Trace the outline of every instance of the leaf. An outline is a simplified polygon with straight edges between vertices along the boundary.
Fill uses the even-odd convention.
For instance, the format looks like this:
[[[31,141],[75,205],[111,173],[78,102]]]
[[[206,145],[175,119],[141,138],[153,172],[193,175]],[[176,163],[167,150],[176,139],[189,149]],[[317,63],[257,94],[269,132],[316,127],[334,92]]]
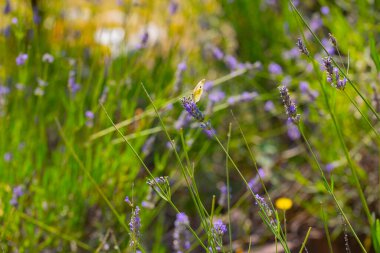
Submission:
[[[376,66],[377,71],[380,72],[380,59],[379,55],[376,50],[376,46],[375,41],[373,37],[373,35],[371,35],[369,43],[370,43],[370,53],[371,57],[374,62]]]

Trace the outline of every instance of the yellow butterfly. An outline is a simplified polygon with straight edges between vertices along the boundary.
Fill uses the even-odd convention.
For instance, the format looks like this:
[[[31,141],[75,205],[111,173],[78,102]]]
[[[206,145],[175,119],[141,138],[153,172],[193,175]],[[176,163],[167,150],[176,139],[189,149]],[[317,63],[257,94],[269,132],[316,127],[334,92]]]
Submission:
[[[201,97],[203,92],[203,88],[205,81],[205,79],[202,79],[196,86],[193,91],[192,96],[193,101],[196,103],[200,100]]]

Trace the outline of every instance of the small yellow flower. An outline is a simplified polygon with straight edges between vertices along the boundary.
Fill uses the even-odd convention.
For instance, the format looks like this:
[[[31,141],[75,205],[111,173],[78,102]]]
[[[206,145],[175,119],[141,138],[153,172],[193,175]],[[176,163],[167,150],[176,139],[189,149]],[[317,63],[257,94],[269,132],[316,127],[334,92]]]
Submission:
[[[280,198],[276,200],[275,204],[277,208],[285,211],[291,208],[293,204],[292,200],[288,198]]]

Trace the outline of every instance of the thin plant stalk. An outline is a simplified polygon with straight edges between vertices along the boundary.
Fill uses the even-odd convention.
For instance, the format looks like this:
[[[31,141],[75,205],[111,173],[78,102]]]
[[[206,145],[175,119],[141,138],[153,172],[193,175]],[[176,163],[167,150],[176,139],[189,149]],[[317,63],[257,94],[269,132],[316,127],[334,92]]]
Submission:
[[[321,216],[324,225],[325,235],[326,233],[327,243],[329,248],[329,252],[332,253],[333,253],[333,250],[331,240],[330,233],[328,228],[328,224],[326,214],[323,208],[323,203],[321,203],[321,214],[322,218]]]
[[[355,238],[363,252],[367,253],[367,252],[357,235],[348,219],[338,201],[329,184],[326,178],[317,158],[314,152],[311,147],[311,146],[306,137],[300,124],[297,125],[302,137],[306,144],[309,151],[312,155],[312,157],[314,160],[317,166],[320,171],[322,180],[323,180],[325,188],[332,197],[343,217],[350,229]]]
[[[310,234],[312,227],[309,227],[309,228],[306,235],[301,247],[300,251],[298,252],[301,253],[302,253],[306,245],[306,243]]]
[[[226,170],[226,174],[227,192],[227,207],[228,217],[229,235],[229,244],[230,252],[234,252],[232,250],[232,234],[231,217],[230,198],[230,183],[229,174],[228,159],[226,156],[226,164],[225,166]],[[229,148],[231,136],[231,131],[232,125],[230,122],[227,138],[227,152],[229,152]]]

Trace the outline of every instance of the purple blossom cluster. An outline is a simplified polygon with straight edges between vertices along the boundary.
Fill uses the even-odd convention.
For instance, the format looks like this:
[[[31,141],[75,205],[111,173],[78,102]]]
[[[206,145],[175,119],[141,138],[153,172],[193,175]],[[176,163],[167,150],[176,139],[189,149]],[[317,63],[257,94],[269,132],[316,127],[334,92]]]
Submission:
[[[92,128],[94,124],[94,121],[95,115],[92,111],[88,110],[85,113],[86,122],[85,123],[88,128]]]
[[[10,203],[11,205],[16,207],[17,205],[18,207],[18,199],[23,195],[24,195],[23,187],[20,185],[15,187],[14,186],[12,193],[12,197],[10,201]]]
[[[218,236],[222,236],[223,235],[227,232],[227,228],[225,224],[220,220],[216,220],[215,222],[214,220],[213,227],[214,231]]]
[[[69,91],[70,91],[72,95],[74,95],[79,91],[81,86],[76,81],[76,71],[74,70],[70,70],[69,75],[68,81],[68,85]]]
[[[260,168],[258,170],[258,174],[248,182],[248,187],[254,192],[255,192],[259,191],[262,185],[261,186],[260,178],[263,179],[264,179],[265,175],[264,169]]]
[[[28,58],[28,54],[24,53],[20,53],[17,57],[16,60],[16,64],[19,66],[21,66],[25,64]]]
[[[307,56],[309,56],[309,53],[306,47],[301,39],[302,38],[298,38],[297,43],[296,41],[297,48],[298,46],[299,52],[300,52],[306,55]]]
[[[130,245],[131,247],[135,247],[138,243],[138,239],[140,235],[141,221],[139,211],[140,213],[140,209],[139,206],[136,206],[134,210],[132,211],[132,215],[129,224],[131,241],[130,239]]]
[[[258,96],[258,93],[254,91],[252,92],[243,92],[242,94],[235,96],[233,96],[229,97],[227,101],[229,105],[234,105],[243,102],[249,102],[251,101]]]
[[[297,108],[295,103],[291,100],[288,89],[284,86],[283,85],[279,87],[280,95],[282,99],[283,104],[285,108],[286,113],[288,117],[294,124],[298,124],[300,119],[300,114],[297,114]]]
[[[183,75],[187,68],[186,62],[184,60],[177,65],[177,68],[175,74],[175,82],[173,87],[173,91],[176,92],[178,91],[183,81]]]
[[[189,221],[188,216],[184,213],[179,213],[176,215],[176,219],[174,224],[173,241],[173,248],[176,253],[183,253],[190,249],[191,244],[190,243],[190,235],[188,229],[187,231],[187,226],[189,226]]]
[[[219,47],[214,46],[211,48],[211,52],[213,56],[216,60],[223,61],[228,68],[232,71],[238,70],[241,69],[250,69],[254,67],[258,67],[258,63],[252,64],[248,62],[244,63],[240,62],[234,56],[227,54],[226,56],[224,53]]]
[[[327,82],[328,82],[334,87],[341,90],[344,90],[345,86],[346,86],[347,80],[345,77],[342,79],[340,78],[339,69],[335,67],[333,67],[332,60],[333,59],[329,56],[324,58],[323,59],[323,64],[327,74]]]

